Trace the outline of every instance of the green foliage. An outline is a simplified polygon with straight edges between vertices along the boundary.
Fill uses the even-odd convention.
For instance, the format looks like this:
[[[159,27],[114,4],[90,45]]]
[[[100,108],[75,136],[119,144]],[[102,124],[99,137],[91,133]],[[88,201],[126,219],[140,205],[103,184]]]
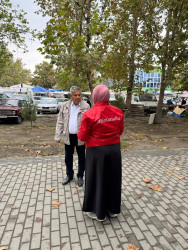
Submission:
[[[51,88],[56,84],[55,75],[55,70],[53,69],[53,65],[45,61],[43,61],[43,62],[35,66],[35,69],[33,78],[31,80],[32,84],[36,86],[37,85],[41,86],[45,88]]]
[[[120,94],[116,94],[118,95],[115,95],[116,100],[112,102],[111,101],[111,105],[112,105],[122,110],[126,109],[125,108],[125,103],[123,98]]]
[[[46,28],[43,33],[39,34],[39,38],[40,38],[44,47],[39,50],[44,54],[46,54],[53,64],[57,65],[58,69],[64,76],[65,73],[65,78],[61,78],[62,82],[58,80],[58,85],[63,88],[66,86],[70,86],[74,82],[82,88],[84,85],[88,85],[90,90],[97,79],[96,74],[101,65],[101,61],[104,51],[99,50],[100,38],[104,28],[102,19],[103,13],[103,9],[106,3],[102,2],[98,5],[97,1],[87,0],[86,1],[80,0],[76,1],[72,0],[57,0],[54,4],[54,0],[36,0],[40,7],[43,14],[51,17],[51,20],[47,23]]]
[[[7,59],[5,64],[4,65],[3,71],[0,70],[1,74],[0,75],[0,80],[1,86],[6,87],[22,83],[27,83],[30,79],[31,75],[30,70],[24,69],[22,62],[19,58],[15,62],[10,56],[8,61]]]
[[[19,10],[18,7],[20,6],[18,6],[14,9],[10,0],[2,0],[0,6],[0,41],[4,42],[5,44],[8,40],[8,42],[12,42],[18,46],[20,47],[23,43],[25,39],[23,35],[29,32],[28,23],[25,17],[25,13],[26,14],[23,10]]]
[[[155,63],[161,67],[162,77],[160,92],[159,101],[157,109],[155,122],[160,123],[160,119],[162,115],[162,110],[164,94],[165,89],[167,85],[171,85],[177,79],[177,75],[181,72],[182,66],[186,64],[188,59],[188,49],[187,45],[188,35],[188,11],[187,13],[188,6],[188,2],[183,0],[178,1],[176,0],[171,1],[169,0],[153,1],[149,1],[141,0],[138,6],[140,12],[143,16],[143,20],[145,27],[145,32],[151,37],[152,41],[151,51],[155,59]]]
[[[32,126],[32,122],[35,122],[37,118],[36,112],[36,108],[34,104],[31,102],[26,102],[22,111],[22,117],[26,120],[31,122],[31,126]]]
[[[12,7],[12,3],[8,0],[1,0],[0,3],[0,64],[0,68],[6,64],[12,56],[11,54],[8,50],[8,43],[12,43],[17,46],[25,49],[24,43],[25,39],[24,35],[30,31],[28,27],[28,23],[26,19],[25,18],[25,14],[26,14],[22,9],[21,11],[17,5],[16,9]],[[0,77],[1,75],[2,71],[1,69],[0,72]]]
[[[122,140],[121,139],[120,144],[121,149],[125,149],[129,147],[130,146],[132,146],[132,144],[125,141],[126,140]]]
[[[10,63],[12,60],[12,53],[11,53],[8,51],[6,46],[4,42],[0,42],[0,78],[4,72],[6,67],[7,67],[8,63]]]

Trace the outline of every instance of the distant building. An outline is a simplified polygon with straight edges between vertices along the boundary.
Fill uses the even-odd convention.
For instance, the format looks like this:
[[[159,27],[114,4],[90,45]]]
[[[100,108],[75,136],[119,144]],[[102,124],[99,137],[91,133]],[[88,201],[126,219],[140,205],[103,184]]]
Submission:
[[[148,89],[150,88],[154,89],[158,89],[160,88],[161,78],[161,73],[159,72],[152,72],[148,73],[144,72],[135,72],[134,80],[136,85],[142,84],[142,88],[144,89]]]
[[[148,73],[141,71],[136,71],[134,75],[134,83],[136,87],[142,87],[142,90],[148,92],[152,93],[156,93],[156,92],[160,91],[161,79],[161,74],[160,70],[157,70],[157,69],[153,71]],[[105,84],[109,87],[111,87],[117,84],[118,86],[118,84],[114,82],[110,79],[108,79],[104,81],[103,84]],[[165,89],[171,91],[171,87],[169,85]]]

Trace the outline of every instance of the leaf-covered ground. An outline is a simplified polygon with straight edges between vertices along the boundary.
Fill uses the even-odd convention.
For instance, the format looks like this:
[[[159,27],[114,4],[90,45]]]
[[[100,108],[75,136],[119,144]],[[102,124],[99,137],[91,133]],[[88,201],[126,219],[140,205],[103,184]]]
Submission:
[[[30,122],[25,121],[20,124],[14,124],[9,122],[0,124],[0,144],[1,148],[0,153],[0,158],[15,157],[21,157],[59,155],[64,154],[64,147],[62,142],[59,146],[54,140],[54,137],[57,115],[40,115],[31,128]],[[125,130],[123,135],[121,138],[122,151],[156,150],[164,150],[180,148],[188,148],[188,121],[184,118],[168,117],[168,116],[162,119],[162,124],[156,124],[148,125],[149,117],[125,118]]]

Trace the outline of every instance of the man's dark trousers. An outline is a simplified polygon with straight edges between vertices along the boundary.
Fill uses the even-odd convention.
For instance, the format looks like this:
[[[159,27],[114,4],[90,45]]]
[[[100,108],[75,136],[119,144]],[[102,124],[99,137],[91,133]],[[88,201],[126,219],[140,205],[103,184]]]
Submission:
[[[67,176],[71,179],[72,179],[74,174],[73,165],[73,159],[74,149],[76,146],[76,150],[78,155],[78,172],[77,177],[83,177],[83,176],[85,169],[85,145],[78,146],[78,141],[77,134],[70,134],[69,137],[70,141],[70,145],[65,144],[65,156],[66,172]]]

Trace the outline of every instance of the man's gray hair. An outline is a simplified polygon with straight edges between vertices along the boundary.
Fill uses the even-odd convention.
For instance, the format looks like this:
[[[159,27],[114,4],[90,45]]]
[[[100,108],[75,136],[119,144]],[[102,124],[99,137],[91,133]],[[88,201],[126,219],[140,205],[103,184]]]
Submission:
[[[76,86],[72,86],[70,89],[70,94],[73,95],[71,94],[75,91],[80,91],[81,93],[81,89],[80,88]]]

